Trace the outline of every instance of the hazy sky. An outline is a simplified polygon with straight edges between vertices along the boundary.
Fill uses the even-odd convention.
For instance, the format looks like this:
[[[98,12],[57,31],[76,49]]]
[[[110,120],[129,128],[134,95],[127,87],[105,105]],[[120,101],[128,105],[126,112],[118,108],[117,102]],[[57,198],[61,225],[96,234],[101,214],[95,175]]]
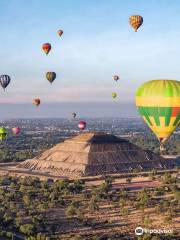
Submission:
[[[120,95],[117,101],[126,102],[133,102],[136,89],[143,81],[160,78],[179,79],[180,71],[179,63],[180,53],[180,0],[126,0],[122,1],[118,0],[40,0],[0,0],[0,7],[1,11],[0,18],[1,34],[0,41],[1,45],[0,56],[0,74],[7,74],[11,76],[12,80],[5,93],[0,91],[0,103],[30,103],[34,97],[40,97],[43,103],[60,102],[112,102],[111,94],[114,90]],[[129,25],[128,19],[131,14],[141,14],[145,22],[136,34]],[[45,78],[46,71],[53,71],[57,72],[57,78],[52,87]],[[44,42],[51,42],[52,50],[47,57],[40,48]],[[117,84],[111,79],[113,74],[119,74],[121,79]],[[64,35],[60,39],[56,33],[58,29],[64,29]]]

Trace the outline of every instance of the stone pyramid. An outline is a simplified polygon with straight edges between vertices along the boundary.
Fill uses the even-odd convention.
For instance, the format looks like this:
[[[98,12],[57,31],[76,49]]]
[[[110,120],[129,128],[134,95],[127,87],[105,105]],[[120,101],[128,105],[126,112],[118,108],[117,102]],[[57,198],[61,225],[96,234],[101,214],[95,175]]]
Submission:
[[[169,164],[161,157],[149,151],[145,151],[139,147],[131,143],[127,140],[117,137],[113,135],[100,132],[89,132],[77,136],[58,144],[52,148],[46,151],[40,155],[32,159],[27,160],[18,165],[18,167],[23,168],[34,170],[41,172],[48,172],[55,175],[64,176],[86,176],[117,173],[131,171],[136,168],[143,170],[155,168],[168,168]]]

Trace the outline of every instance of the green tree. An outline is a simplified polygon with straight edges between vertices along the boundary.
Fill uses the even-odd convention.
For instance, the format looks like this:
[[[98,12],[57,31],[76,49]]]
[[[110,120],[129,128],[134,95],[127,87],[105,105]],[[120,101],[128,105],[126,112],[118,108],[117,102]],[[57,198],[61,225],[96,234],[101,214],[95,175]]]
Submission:
[[[121,208],[120,213],[121,216],[125,216],[129,215],[129,209],[127,208],[123,208],[125,207]]]
[[[68,217],[72,217],[76,215],[77,209],[75,206],[71,205],[69,206],[68,206],[65,212],[66,216]]]
[[[26,196],[23,196],[23,201],[26,206],[29,206],[31,202],[31,200],[29,196],[28,195],[24,195]]]
[[[145,216],[143,223],[145,227],[150,227],[152,223],[152,221],[148,215],[146,218]]]
[[[90,212],[94,212],[99,210],[99,205],[98,205],[96,196],[92,196],[89,202],[89,208]]]
[[[25,224],[20,226],[20,231],[26,235],[34,235],[35,232],[34,231],[35,229],[33,224]]]
[[[130,184],[132,182],[132,178],[131,177],[127,177],[129,178],[126,178],[126,182]]]

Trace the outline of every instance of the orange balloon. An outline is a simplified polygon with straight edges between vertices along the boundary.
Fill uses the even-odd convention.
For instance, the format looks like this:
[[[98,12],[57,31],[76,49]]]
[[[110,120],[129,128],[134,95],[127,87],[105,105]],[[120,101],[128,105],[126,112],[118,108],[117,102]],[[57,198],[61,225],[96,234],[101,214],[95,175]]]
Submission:
[[[133,15],[129,17],[129,22],[131,26],[135,29],[135,33],[136,32],[138,28],[142,25],[143,21],[143,17],[139,15]]]

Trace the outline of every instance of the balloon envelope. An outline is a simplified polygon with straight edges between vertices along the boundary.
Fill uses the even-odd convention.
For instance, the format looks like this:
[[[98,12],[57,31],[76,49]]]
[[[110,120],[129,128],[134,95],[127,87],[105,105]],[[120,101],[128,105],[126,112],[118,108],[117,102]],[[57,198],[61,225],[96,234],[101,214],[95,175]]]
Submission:
[[[20,132],[20,128],[18,127],[14,127],[13,129],[12,127],[12,132],[14,135],[18,135]]]
[[[78,124],[78,126],[80,130],[84,130],[86,127],[86,122],[84,121],[80,121]]]
[[[1,75],[0,78],[0,83],[4,90],[5,90],[5,89],[9,84],[11,80],[10,76],[6,75]]]
[[[118,75],[114,75],[113,78],[116,82],[117,81],[120,79]]]
[[[58,30],[57,33],[60,37],[63,35],[63,30]]]
[[[39,106],[41,102],[42,101],[38,98],[34,99],[33,98],[33,103],[34,105]]]
[[[135,29],[135,33],[142,24],[143,22],[143,17],[139,15],[133,15],[129,17],[129,22],[131,26]]]
[[[52,83],[56,78],[56,73],[54,72],[47,72],[46,75],[47,80],[52,84]]]
[[[7,132],[6,128],[2,127],[0,127],[0,139],[1,141],[5,139],[6,139],[7,133]]]
[[[76,118],[77,113],[76,115],[76,113],[72,113],[73,118]]]
[[[51,44],[49,43],[44,43],[42,46],[43,51],[46,53],[47,56],[50,51],[51,49]]]
[[[117,93],[113,92],[112,94],[112,98],[116,98],[117,97]]]
[[[168,139],[168,138],[179,125],[180,123],[180,81],[172,80],[153,80],[147,82],[140,86],[136,93],[136,105],[140,114],[143,118],[147,124],[157,137],[161,144]]]

